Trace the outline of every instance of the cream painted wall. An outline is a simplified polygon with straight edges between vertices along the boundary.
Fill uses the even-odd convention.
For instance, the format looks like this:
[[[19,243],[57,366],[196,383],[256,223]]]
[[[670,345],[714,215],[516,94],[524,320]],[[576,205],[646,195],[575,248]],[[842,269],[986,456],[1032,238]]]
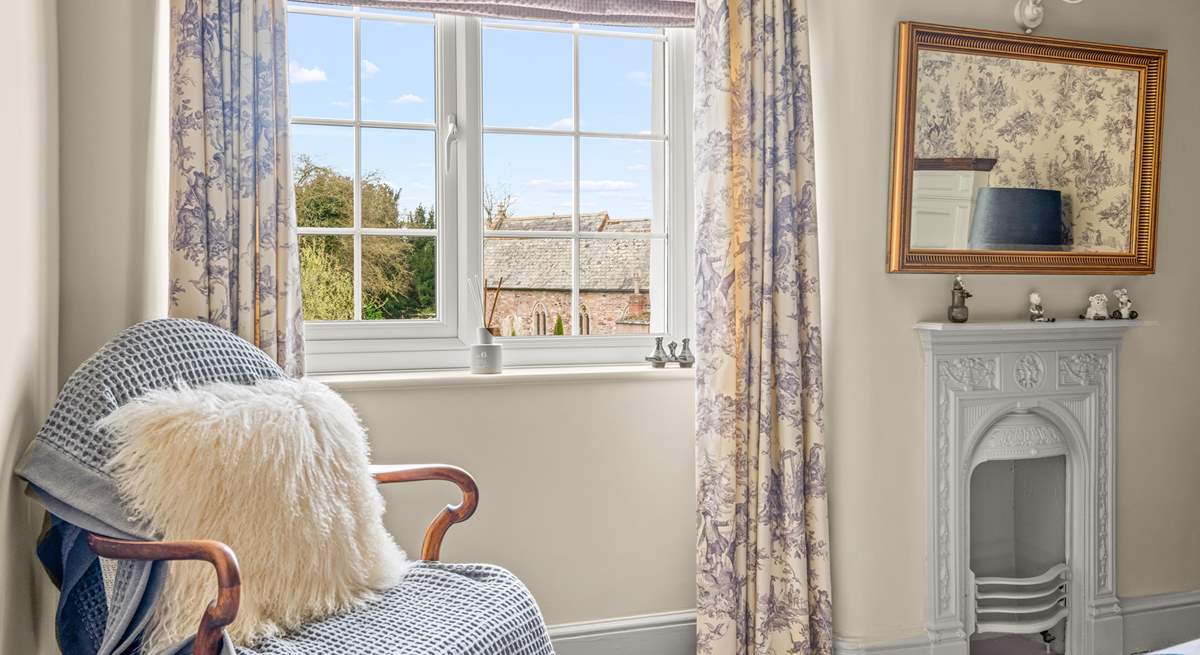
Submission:
[[[59,0],[58,25],[61,108],[59,125],[62,144],[61,319],[59,374],[61,381],[117,331],[139,320],[165,313],[165,273],[160,262],[165,259],[165,217],[156,222],[147,218],[154,206],[154,176],[147,172],[159,141],[152,140],[156,34],[159,0]],[[165,180],[165,168],[160,167],[157,180]],[[165,136],[165,122],[158,122]]]
[[[921,358],[911,324],[942,317],[948,300],[948,276],[884,274],[884,251],[896,21],[910,19],[1010,30],[1011,0],[810,0],[821,226],[836,625],[839,635],[868,642],[921,633],[924,622],[924,528]],[[691,384],[662,380],[348,391],[373,433],[376,461],[448,461],[466,466],[480,477],[484,495],[479,516],[451,530],[444,555],[449,559],[497,561],[526,578],[553,623],[692,608],[694,539]],[[1200,262],[1189,250],[1200,242],[1200,223],[1191,216],[1193,178],[1200,172],[1190,153],[1200,152],[1200,130],[1191,118],[1200,104],[1200,4],[1192,0],[1091,0],[1076,7],[1048,1],[1046,34],[1170,49],[1157,275],[1146,278],[967,276],[974,318],[1021,319],[1026,292],[1037,286],[1051,311],[1061,316],[1077,313],[1087,292],[1128,285],[1141,312],[1162,324],[1131,335],[1124,351],[1118,446],[1118,533],[1119,593],[1129,596],[1200,588],[1200,516],[1193,505],[1200,490],[1200,441],[1190,415],[1192,371],[1200,367],[1200,347],[1190,333],[1200,321],[1200,305],[1191,295]],[[64,376],[117,330],[147,314],[143,212],[152,56],[153,0],[59,0],[59,31],[62,86],[62,334],[59,372]],[[434,483],[389,489],[389,523],[410,551],[415,551],[426,519],[454,494]],[[7,405],[0,404],[0,419],[13,416]]]
[[[494,562],[510,569],[528,583],[550,624],[694,609],[693,381],[689,379],[562,380],[498,385],[494,380],[474,386],[423,386],[363,391],[341,389],[370,430],[373,462],[382,463],[444,462],[462,466],[478,477],[482,499],[476,516],[449,531],[442,554],[446,560]],[[453,487],[442,482],[387,486],[387,524],[409,554],[418,554],[425,525],[440,508],[458,497]]]
[[[2,220],[5,249],[0,261],[0,278],[6,281],[0,294],[0,306],[4,306],[4,320],[0,322],[0,529],[4,535],[0,548],[0,653],[35,653],[53,646],[46,633],[52,608],[45,579],[34,561],[33,546],[41,524],[41,512],[24,496],[12,472],[16,460],[40,424],[55,390],[58,203],[58,163],[55,5],[38,0],[19,0],[6,4],[0,30],[0,60],[5,63],[4,94],[0,101],[0,143],[5,156],[0,159],[0,196],[6,200]]]
[[[950,280],[946,275],[888,275],[884,264],[897,21],[907,19],[1012,31],[1010,0],[810,0],[822,269],[836,631],[841,637],[868,643],[923,633],[925,525],[921,354],[911,326],[920,320],[944,320]],[[1200,310],[1194,291],[1200,274],[1200,224],[1194,210],[1200,134],[1195,108],[1200,105],[1200,4],[1192,0],[1091,0],[1078,6],[1048,1],[1042,34],[1170,49],[1156,275],[1142,278],[966,275],[973,319],[1024,319],[1025,294],[1038,287],[1051,314],[1077,315],[1087,293],[1127,285],[1142,316],[1159,321],[1161,326],[1137,331],[1124,344],[1120,384],[1117,492],[1118,590],[1122,597],[1200,589],[1200,515],[1195,506],[1200,493],[1200,432],[1193,413],[1200,347],[1195,336]]]

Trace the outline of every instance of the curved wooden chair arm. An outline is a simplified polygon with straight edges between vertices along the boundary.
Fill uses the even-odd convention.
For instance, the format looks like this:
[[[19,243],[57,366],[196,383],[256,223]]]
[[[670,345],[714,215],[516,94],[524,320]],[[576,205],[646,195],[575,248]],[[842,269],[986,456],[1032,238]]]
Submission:
[[[434,562],[439,559],[441,544],[446,533],[451,525],[465,521],[472,516],[478,505],[479,495],[477,483],[467,471],[456,466],[437,464],[426,465],[379,465],[370,467],[371,473],[379,484],[436,480],[452,482],[459,487],[463,495],[463,500],[457,504],[449,505],[436,516],[427,528],[422,547],[421,559]]]
[[[218,586],[217,598],[209,604],[202,616],[193,648],[194,655],[218,655],[222,645],[222,630],[236,618],[240,602],[240,572],[235,554],[228,546],[218,541],[206,540],[168,541],[163,542],[119,540],[88,533],[88,544],[97,555],[111,559],[139,560],[148,561],[197,560],[209,562],[216,571]]]

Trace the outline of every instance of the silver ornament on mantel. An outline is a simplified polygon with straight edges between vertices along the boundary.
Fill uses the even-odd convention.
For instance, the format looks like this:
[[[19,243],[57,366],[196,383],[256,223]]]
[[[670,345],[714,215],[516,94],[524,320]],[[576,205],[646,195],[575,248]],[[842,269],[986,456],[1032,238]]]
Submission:
[[[971,293],[967,291],[963,285],[961,275],[956,275],[951,292],[951,303],[948,308],[947,312],[948,320],[954,323],[964,323],[968,321],[969,311],[966,305],[966,299],[972,297]]]

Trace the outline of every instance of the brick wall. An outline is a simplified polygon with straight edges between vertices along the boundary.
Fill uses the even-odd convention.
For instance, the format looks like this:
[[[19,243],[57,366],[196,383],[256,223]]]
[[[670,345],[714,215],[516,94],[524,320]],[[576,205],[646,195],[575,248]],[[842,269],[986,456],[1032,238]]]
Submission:
[[[564,291],[542,290],[502,290],[497,301],[492,326],[500,328],[505,318],[515,318],[517,335],[526,336],[535,334],[534,325],[534,315],[539,302],[545,305],[548,316],[546,332],[552,335],[556,316],[561,315],[565,333],[570,335],[571,325],[570,317],[571,293]],[[649,334],[649,324],[619,323],[620,319],[630,313],[638,314],[639,307],[648,308],[647,293],[582,291],[580,298],[581,304],[587,307],[591,325],[590,335]],[[486,292],[485,314],[492,315],[493,288]]]

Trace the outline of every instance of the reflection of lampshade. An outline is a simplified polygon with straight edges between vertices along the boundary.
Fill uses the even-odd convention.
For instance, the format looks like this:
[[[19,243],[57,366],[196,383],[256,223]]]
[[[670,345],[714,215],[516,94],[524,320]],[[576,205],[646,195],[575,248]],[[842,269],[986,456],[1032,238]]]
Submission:
[[[1062,200],[1060,191],[1039,189],[990,187],[982,187],[977,192],[969,230],[969,248],[976,249],[1043,250],[1058,249],[1063,245],[1062,230]]]

